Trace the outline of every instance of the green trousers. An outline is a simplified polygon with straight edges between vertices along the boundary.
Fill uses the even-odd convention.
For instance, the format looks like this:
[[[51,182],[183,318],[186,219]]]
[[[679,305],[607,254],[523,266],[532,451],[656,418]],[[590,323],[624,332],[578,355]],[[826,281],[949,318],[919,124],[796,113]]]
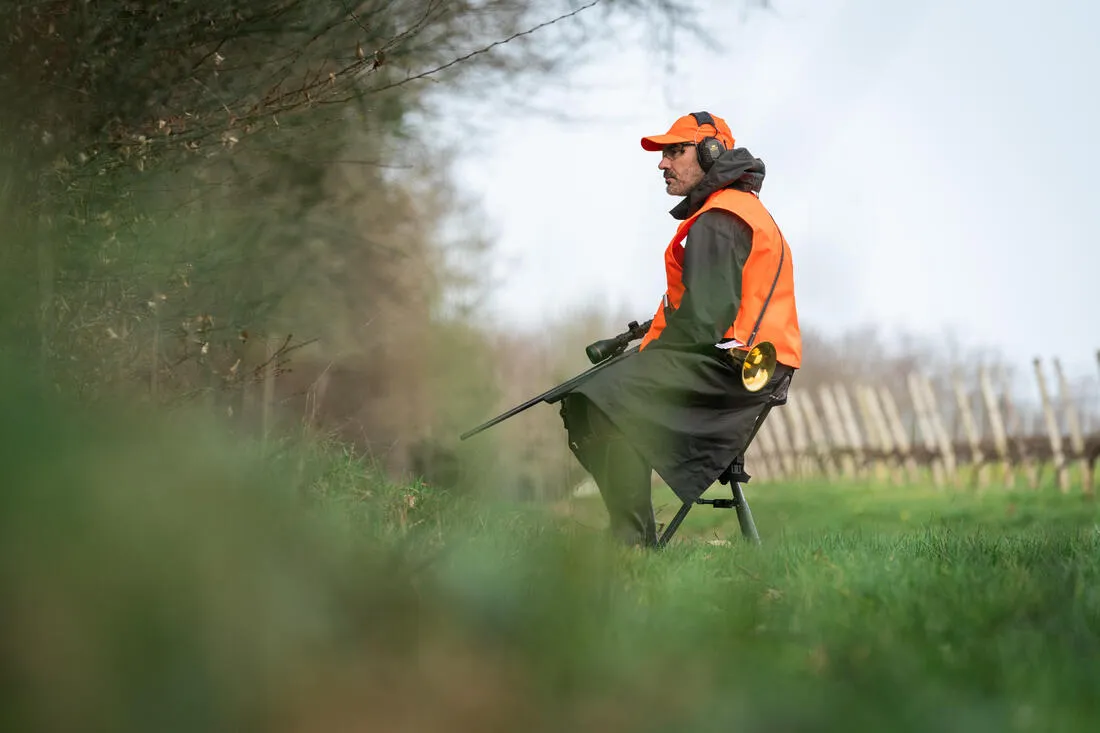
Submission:
[[[618,540],[628,545],[657,546],[656,523],[652,503],[651,480],[652,468],[601,410],[583,395],[570,394],[562,402],[560,411],[568,436],[569,447],[580,463],[595,481],[609,515],[611,534]]]

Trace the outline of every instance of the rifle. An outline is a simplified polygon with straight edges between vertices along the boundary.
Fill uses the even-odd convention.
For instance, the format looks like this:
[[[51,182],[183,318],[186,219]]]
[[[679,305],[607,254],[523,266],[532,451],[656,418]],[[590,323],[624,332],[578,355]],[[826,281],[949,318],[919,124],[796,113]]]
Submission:
[[[465,440],[541,402],[552,404],[561,400],[575,388],[599,371],[638,352],[638,347],[627,349],[630,342],[644,337],[652,324],[652,319],[641,324],[635,321],[629,323],[626,331],[611,338],[600,340],[588,345],[585,350],[587,357],[595,365],[578,375],[470,430],[460,436],[460,440]]]

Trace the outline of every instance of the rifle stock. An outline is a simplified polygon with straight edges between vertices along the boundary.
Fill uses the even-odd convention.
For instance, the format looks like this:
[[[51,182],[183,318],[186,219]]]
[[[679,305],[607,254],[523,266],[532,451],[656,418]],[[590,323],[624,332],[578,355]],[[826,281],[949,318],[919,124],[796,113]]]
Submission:
[[[643,337],[653,322],[651,320],[641,324],[632,321],[625,332],[614,337],[591,345],[586,350],[590,360],[603,359],[592,367],[568,380],[464,433],[460,437],[461,442],[540,403],[552,404],[561,400],[575,388],[599,371],[638,352],[639,347],[625,348],[630,341]]]

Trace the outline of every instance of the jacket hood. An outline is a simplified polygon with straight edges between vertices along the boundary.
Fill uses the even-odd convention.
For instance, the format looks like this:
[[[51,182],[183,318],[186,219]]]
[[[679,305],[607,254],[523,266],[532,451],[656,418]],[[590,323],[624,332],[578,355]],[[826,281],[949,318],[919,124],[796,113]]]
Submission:
[[[692,189],[682,201],[670,210],[670,215],[679,220],[685,220],[694,214],[714,192],[726,188],[730,188],[759,194],[766,173],[763,161],[755,157],[745,148],[734,148],[723,153],[696,187]]]

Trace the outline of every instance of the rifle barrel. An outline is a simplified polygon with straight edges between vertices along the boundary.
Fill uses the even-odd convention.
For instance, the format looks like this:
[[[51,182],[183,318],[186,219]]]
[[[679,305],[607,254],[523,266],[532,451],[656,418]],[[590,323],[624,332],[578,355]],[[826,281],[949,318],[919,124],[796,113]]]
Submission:
[[[594,366],[566,381],[470,430],[460,436],[460,441],[465,440],[541,402],[551,404],[562,399],[577,386],[598,371],[638,351],[638,347],[633,347]]]
[[[460,441],[463,441],[517,414],[526,410],[542,401],[543,395],[540,395],[495,417],[479,426],[468,431],[460,436]]]

